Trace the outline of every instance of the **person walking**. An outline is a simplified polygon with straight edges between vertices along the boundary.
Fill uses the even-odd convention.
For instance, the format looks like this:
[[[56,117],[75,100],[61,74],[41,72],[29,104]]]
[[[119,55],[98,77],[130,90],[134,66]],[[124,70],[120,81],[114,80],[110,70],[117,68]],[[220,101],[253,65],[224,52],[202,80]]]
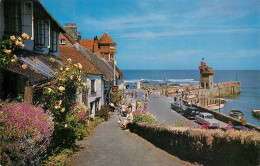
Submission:
[[[140,100],[138,102],[138,109],[142,110],[141,109],[142,104]]]
[[[245,120],[244,115],[241,119],[241,124],[242,122],[243,128],[246,124],[246,118]]]
[[[137,91],[135,91],[135,98],[137,98]]]
[[[147,102],[145,100],[144,105],[144,110],[147,110]]]
[[[130,103],[132,104],[132,112],[136,110],[135,103],[134,102]]]

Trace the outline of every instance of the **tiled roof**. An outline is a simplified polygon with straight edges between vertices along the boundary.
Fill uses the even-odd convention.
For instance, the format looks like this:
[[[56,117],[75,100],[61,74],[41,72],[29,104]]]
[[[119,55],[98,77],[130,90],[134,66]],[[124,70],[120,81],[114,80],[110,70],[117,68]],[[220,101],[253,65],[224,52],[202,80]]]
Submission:
[[[115,43],[112,38],[111,38],[107,32],[106,31],[100,39],[99,38],[99,43],[115,44],[113,43]]]
[[[73,44],[77,43],[66,33],[63,33],[64,36]]]
[[[80,39],[80,43],[83,47],[87,48],[87,49],[92,51],[93,50],[93,46],[94,40],[92,39],[82,39],[81,41]]]
[[[83,70],[87,71],[85,72],[90,72],[92,74],[97,74],[102,75],[102,73],[92,64],[83,56],[78,52],[76,48],[63,45],[60,45],[59,50],[60,48],[60,58],[65,62],[67,62],[67,59],[71,58],[73,64],[74,63],[81,63]]]
[[[110,46],[100,46],[100,51],[101,53],[108,52],[112,52],[112,53],[116,52],[115,49],[110,48]]]
[[[104,77],[104,80],[109,81],[113,81],[114,75],[112,66],[109,63],[106,59],[96,55],[95,54],[84,47],[77,43],[75,45],[77,49],[81,54],[82,55],[95,66],[98,70],[102,72]],[[117,78],[119,77],[119,73],[117,71],[115,74]]]

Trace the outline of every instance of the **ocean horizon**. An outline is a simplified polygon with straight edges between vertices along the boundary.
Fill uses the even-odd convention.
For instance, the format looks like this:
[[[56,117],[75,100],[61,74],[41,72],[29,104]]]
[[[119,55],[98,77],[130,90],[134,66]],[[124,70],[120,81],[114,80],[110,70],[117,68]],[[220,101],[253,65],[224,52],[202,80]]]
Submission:
[[[260,120],[252,116],[252,108],[260,108],[260,70],[215,70],[215,74],[213,76],[213,81],[214,83],[234,81],[241,81],[241,93],[237,95],[233,95],[225,98],[227,101],[224,107],[221,112],[228,115],[231,109],[237,109],[241,110],[244,114],[247,122],[260,126]],[[122,70],[125,75],[125,83],[129,85],[130,88],[134,88],[134,85],[142,80],[146,80],[150,83],[145,84],[156,85],[166,83],[174,84],[199,85],[199,70],[152,70],[148,69],[146,70]]]

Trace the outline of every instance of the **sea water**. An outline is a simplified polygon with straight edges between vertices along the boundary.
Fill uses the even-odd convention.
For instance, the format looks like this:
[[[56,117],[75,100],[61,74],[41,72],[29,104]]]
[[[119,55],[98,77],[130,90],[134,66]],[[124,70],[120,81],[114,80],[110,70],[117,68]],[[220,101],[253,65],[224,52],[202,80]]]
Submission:
[[[241,81],[241,93],[237,95],[230,96],[226,98],[227,100],[223,109],[221,109],[221,112],[228,115],[231,109],[236,109],[241,110],[244,114],[247,122],[260,126],[260,120],[252,116],[252,108],[260,108],[260,70],[216,70],[214,76],[213,74],[213,79],[214,83],[233,81]],[[150,83],[144,83],[147,84],[152,85],[169,83],[172,84],[176,84],[199,85],[199,70],[123,70],[125,77],[125,81],[131,88],[135,88],[136,83],[142,80],[146,80]]]

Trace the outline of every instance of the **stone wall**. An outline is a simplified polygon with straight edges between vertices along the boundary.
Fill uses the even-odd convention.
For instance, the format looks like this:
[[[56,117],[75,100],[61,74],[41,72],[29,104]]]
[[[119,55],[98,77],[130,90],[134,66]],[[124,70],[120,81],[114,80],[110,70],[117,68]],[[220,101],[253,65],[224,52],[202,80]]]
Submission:
[[[240,92],[240,82],[223,82],[225,83],[221,83],[215,84],[211,91],[210,96],[213,97],[219,97],[219,89],[220,91],[220,97],[224,97],[236,94],[239,94]]]

